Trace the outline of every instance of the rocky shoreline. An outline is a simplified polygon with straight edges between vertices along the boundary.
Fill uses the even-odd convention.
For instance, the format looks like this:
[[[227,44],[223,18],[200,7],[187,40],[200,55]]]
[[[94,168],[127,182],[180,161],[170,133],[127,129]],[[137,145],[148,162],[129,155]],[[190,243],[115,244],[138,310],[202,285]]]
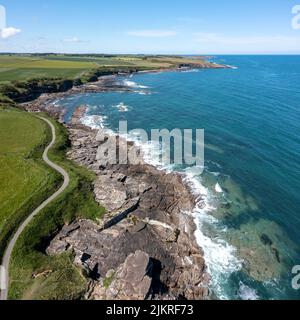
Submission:
[[[36,99],[32,101],[19,104],[22,108],[29,112],[46,112],[53,117],[63,124],[64,120],[65,110],[58,108],[56,104],[58,100],[75,94],[94,93],[98,93],[115,91],[120,92],[132,92],[137,91],[137,88],[127,86],[118,81],[116,75],[111,75],[107,76],[102,76],[95,82],[73,87],[68,91],[52,93],[46,93],[42,94]],[[147,93],[147,90],[143,90],[143,92]]]
[[[90,287],[86,295],[87,299],[112,300],[132,300],[155,299],[177,300],[182,299],[195,300],[208,299],[210,276],[207,272],[202,250],[197,244],[194,233],[196,227],[191,214],[196,204],[195,197],[181,175],[162,171],[144,162],[142,152],[134,144],[119,137],[117,145],[118,150],[125,147],[139,158],[139,165],[109,164],[108,159],[97,158],[97,152],[109,137],[109,132],[103,131],[105,141],[97,141],[97,131],[82,125],[81,120],[86,111],[86,107],[81,106],[74,112],[71,123],[64,125],[68,128],[71,147],[68,157],[78,164],[93,170],[97,177],[94,183],[94,198],[106,208],[107,214],[98,223],[86,220],[75,221],[69,225],[65,225],[51,242],[47,250],[48,255],[57,255],[71,249],[75,256],[74,263],[84,270],[90,281]],[[47,94],[30,103],[22,104],[25,109],[32,112],[45,111],[63,123],[65,110],[55,107],[55,100],[67,95],[76,93],[78,88],[65,93]],[[93,89],[88,85],[80,92],[112,90],[129,90],[118,85],[114,86],[116,82],[110,77],[106,77],[93,84]]]
[[[116,80],[118,76],[127,76],[135,74],[168,72],[172,71],[177,72],[182,72],[194,69],[229,69],[233,67],[212,63],[202,63],[204,64],[184,65],[171,69],[165,69],[147,70],[128,73],[123,73],[121,72],[108,75],[100,76],[97,81],[95,81],[81,85],[74,85],[67,89],[59,92],[51,92],[43,91],[46,93],[41,93],[31,101],[24,100],[26,102],[19,103],[26,111],[33,112],[45,111],[57,119],[63,122],[64,111],[55,109],[56,103],[58,99],[76,94],[109,92],[113,91],[120,92],[134,92],[138,91],[146,94],[148,93],[147,89],[139,90],[136,88],[121,83]]]

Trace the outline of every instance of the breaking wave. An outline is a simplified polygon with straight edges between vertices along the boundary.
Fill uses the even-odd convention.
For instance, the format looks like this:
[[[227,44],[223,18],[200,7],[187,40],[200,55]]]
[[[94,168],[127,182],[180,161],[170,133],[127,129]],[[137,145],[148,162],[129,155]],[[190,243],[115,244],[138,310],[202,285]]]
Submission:
[[[93,129],[101,129],[105,128],[106,124],[107,117],[106,116],[94,115],[86,115],[81,119],[81,123]]]
[[[128,80],[124,80],[123,83],[125,85],[132,88],[136,88],[145,89],[149,88],[149,87],[142,85],[140,85],[133,81],[126,79]]]
[[[129,110],[129,106],[126,105],[122,102],[116,105],[113,105],[113,107],[118,109],[118,111],[122,113],[124,112],[128,112]]]

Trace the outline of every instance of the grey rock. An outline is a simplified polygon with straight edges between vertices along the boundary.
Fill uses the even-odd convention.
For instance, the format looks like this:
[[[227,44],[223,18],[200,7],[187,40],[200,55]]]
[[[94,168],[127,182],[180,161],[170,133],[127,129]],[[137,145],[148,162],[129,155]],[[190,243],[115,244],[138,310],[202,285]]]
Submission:
[[[130,254],[122,265],[120,265],[116,272],[109,274],[111,282],[110,284],[107,280],[96,286],[92,295],[95,300],[145,300],[147,297],[151,287],[152,279],[148,274],[152,267],[152,261],[147,253],[141,251],[137,251],[133,254]],[[105,288],[104,283],[107,287]]]
[[[72,248],[75,254],[75,263],[85,269],[92,278],[97,280],[94,294],[94,298],[129,299],[145,299],[146,295],[150,299],[206,299],[209,294],[207,287],[210,280],[206,268],[202,250],[198,245],[194,236],[195,228],[192,216],[183,212],[190,212],[194,209],[196,200],[189,187],[183,180],[182,176],[178,174],[167,174],[141,161],[136,165],[111,164],[105,159],[97,158],[97,145],[101,146],[104,143],[96,139],[97,132],[78,126],[69,129],[73,147],[68,154],[69,158],[81,165],[91,168],[98,175],[94,184],[95,199],[107,209],[107,213],[99,224],[85,220],[74,222],[74,228],[66,225],[50,244],[51,254]],[[129,150],[139,158],[140,154],[135,145],[120,138],[116,147],[124,148],[126,143]],[[153,263],[151,276],[145,277],[145,264],[147,259]],[[106,274],[111,270],[115,270],[116,274],[114,281]],[[107,291],[107,277],[111,281],[112,287]],[[73,143],[77,141],[81,143],[78,149]],[[66,242],[63,246],[61,241]]]

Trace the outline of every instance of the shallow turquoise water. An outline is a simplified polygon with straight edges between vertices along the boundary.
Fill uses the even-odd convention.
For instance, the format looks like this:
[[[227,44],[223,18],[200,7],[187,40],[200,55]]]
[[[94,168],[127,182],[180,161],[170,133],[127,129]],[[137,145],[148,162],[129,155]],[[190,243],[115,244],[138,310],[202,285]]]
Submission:
[[[90,105],[89,114],[104,115],[103,125],[117,130],[119,119],[128,120],[129,129],[141,128],[148,130],[155,128],[195,128],[205,129],[205,172],[200,176],[196,176],[193,181],[197,180],[207,193],[205,199],[206,209],[194,213],[201,229],[199,241],[203,241],[210,270],[214,280],[212,287],[216,297],[226,299],[246,299],[250,298],[267,299],[289,298],[298,299],[300,295],[291,285],[292,276],[291,271],[294,265],[300,264],[300,178],[300,56],[223,56],[214,60],[238,67],[238,69],[210,70],[195,72],[171,72],[156,74],[137,74],[130,79],[120,78],[120,81],[130,81],[149,88],[137,87],[137,91],[149,90],[152,94],[130,93],[108,93],[81,95],[66,98],[59,103],[68,108],[67,118],[78,105],[85,104]],[[223,193],[216,193],[215,188],[216,182],[223,188]],[[185,168],[175,168],[181,172]]]

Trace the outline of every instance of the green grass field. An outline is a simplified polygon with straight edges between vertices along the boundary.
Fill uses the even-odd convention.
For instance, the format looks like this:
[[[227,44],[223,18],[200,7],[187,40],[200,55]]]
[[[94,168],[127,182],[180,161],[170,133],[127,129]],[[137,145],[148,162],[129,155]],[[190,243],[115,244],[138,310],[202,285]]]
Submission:
[[[92,189],[92,182],[95,177],[93,173],[82,167],[77,166],[73,162],[66,159],[66,152],[69,146],[67,131],[63,126],[51,119],[56,128],[57,139],[55,146],[49,151],[49,158],[67,170],[70,176],[70,184],[64,193],[60,196],[40,213],[24,231],[17,243],[13,253],[10,270],[10,284],[9,299],[40,299],[44,300],[67,299],[76,299],[81,298],[82,293],[86,290],[87,280],[80,270],[75,267],[72,262],[72,254],[69,253],[55,257],[50,257],[45,254],[45,249],[48,243],[49,238],[55,234],[65,223],[69,223],[76,218],[85,218],[93,220],[100,219],[105,212],[105,209],[97,204],[94,199]]]
[[[163,69],[172,67],[182,63],[203,63],[203,60],[199,59],[198,60],[181,57],[173,57],[163,56],[159,57],[125,56],[114,56],[112,57],[57,55],[28,56],[8,55],[0,55],[0,82],[7,82],[15,80],[29,80],[33,78],[74,78],[78,77],[83,73],[90,70],[105,67],[135,67],[149,69]]]
[[[19,240],[13,253],[10,271],[11,279],[10,298],[15,299],[74,299],[79,298],[86,288],[87,281],[83,274],[72,263],[72,254],[67,254],[56,257],[50,257],[45,254],[44,249],[47,239],[64,225],[78,217],[84,217],[94,220],[102,216],[105,210],[94,201],[91,184],[94,178],[93,174],[84,168],[77,166],[65,158],[66,151],[69,146],[66,129],[51,119],[56,126],[57,142],[49,153],[49,157],[68,171],[71,179],[69,187],[60,197],[41,212],[24,232]],[[10,108],[0,110],[0,224],[0,256],[3,255],[8,239],[20,224],[37,206],[57,189],[62,180],[58,174],[44,164],[41,158],[43,150],[50,140],[50,130],[45,123],[31,114],[15,109]]]
[[[46,166],[41,159],[42,150],[49,140],[49,130],[42,121],[27,113],[13,110],[1,110],[0,115],[0,198],[0,256],[2,255],[7,239],[20,223],[32,209],[52,192],[60,181],[60,177]]]
[[[17,56],[8,56],[2,55],[0,58],[0,82],[6,82],[16,80],[27,80],[33,78],[51,78],[55,77],[60,78],[74,78],[78,76],[82,73],[86,71],[94,68],[97,66],[96,63],[84,61],[51,60],[44,58],[27,57]]]

